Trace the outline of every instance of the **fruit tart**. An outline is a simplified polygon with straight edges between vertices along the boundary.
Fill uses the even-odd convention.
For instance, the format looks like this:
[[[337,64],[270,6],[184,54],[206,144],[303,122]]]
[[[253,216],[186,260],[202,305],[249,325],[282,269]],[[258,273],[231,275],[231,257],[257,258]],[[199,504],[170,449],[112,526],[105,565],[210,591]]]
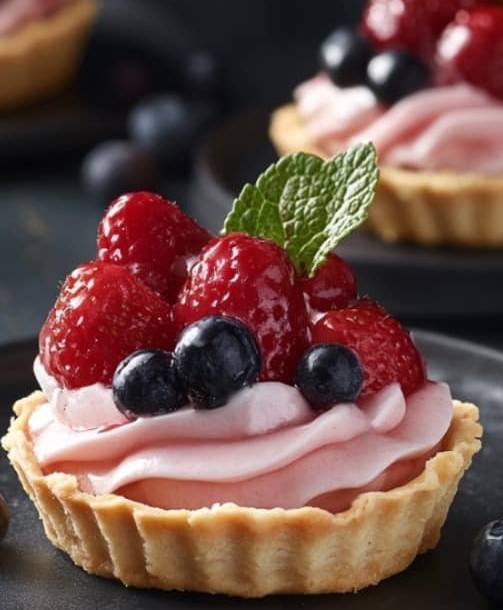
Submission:
[[[472,0],[369,0],[359,27],[335,30],[323,43],[320,52],[321,72],[295,89],[295,103],[280,107],[273,115],[270,127],[272,141],[281,154],[302,151],[312,152],[327,158],[354,143],[372,141],[376,146],[382,167],[381,178],[375,202],[370,211],[367,228],[388,242],[407,241],[428,245],[454,245],[480,247],[503,247],[503,157],[501,143],[503,124],[503,5]]]
[[[338,243],[366,218],[377,180],[375,149],[365,144],[327,161],[303,152],[285,157],[241,191],[219,237],[213,238],[169,201],[150,193],[126,194],[113,202],[99,225],[97,258],[70,273],[41,331],[34,373],[42,389],[14,404],[15,417],[2,443],[25,489],[37,507],[48,538],[89,573],[120,579],[126,585],[220,593],[253,597],[282,592],[311,593],[356,591],[405,569],[417,555],[435,547],[460,480],[481,445],[477,406],[452,400],[448,385],[428,380],[426,366],[409,333],[377,303],[358,296],[355,277],[349,265],[333,252]]]
[[[0,5],[0,67],[2,82],[0,89],[0,109],[11,109],[46,98],[58,92],[66,86],[73,75],[80,59],[82,50],[97,11],[96,0],[4,0]]]

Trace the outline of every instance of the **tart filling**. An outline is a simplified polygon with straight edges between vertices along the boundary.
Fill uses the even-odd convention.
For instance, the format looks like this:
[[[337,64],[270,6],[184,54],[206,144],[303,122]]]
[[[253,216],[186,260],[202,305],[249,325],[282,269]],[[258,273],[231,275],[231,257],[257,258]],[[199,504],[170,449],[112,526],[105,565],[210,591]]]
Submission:
[[[422,170],[450,170],[495,175],[503,173],[503,156],[501,152],[501,136],[503,129],[503,103],[482,90],[467,83],[425,89],[404,98],[389,108],[381,105],[371,90],[364,86],[340,88],[331,81],[325,73],[321,74],[301,85],[295,91],[296,105],[312,143],[328,155],[336,154],[351,144],[372,141],[375,145],[382,163],[388,166]]]
[[[128,422],[114,406],[111,389],[100,384],[76,390],[62,389],[37,360],[35,366],[37,377],[49,400],[31,416],[29,428],[36,456],[45,474],[58,471],[77,475],[82,489],[97,494],[116,493],[161,508],[198,508],[224,502],[259,508],[317,506],[334,512],[346,509],[358,494],[371,490],[383,491],[407,482],[420,473],[448,430],[452,417],[452,399],[447,385],[429,382],[405,399],[398,383],[391,384],[370,398],[353,403],[337,404],[317,417],[296,388],[277,382],[260,382],[239,392],[222,408],[212,411],[200,411],[188,407],[153,418],[140,418]]]
[[[14,33],[21,27],[29,22],[49,17],[59,10],[63,6],[73,1],[71,0],[6,0],[0,4],[0,36],[2,36]]]

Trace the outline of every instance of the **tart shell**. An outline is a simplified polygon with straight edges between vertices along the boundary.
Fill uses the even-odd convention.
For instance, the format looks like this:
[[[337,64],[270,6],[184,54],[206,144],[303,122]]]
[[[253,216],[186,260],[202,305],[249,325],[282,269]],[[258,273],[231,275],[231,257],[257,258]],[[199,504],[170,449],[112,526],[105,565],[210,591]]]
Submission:
[[[407,241],[429,246],[440,245],[464,246],[490,248],[503,246],[503,177],[491,177],[473,173],[458,173],[451,171],[416,171],[383,166],[381,170],[379,184],[374,202],[370,208],[366,228],[388,242]],[[301,151],[313,153],[324,158],[328,155],[312,143],[294,103],[279,108],[273,113],[270,128],[270,136],[277,150],[281,155]]]
[[[194,510],[167,510],[151,507],[114,494],[95,496],[80,491],[74,475],[55,473],[44,476],[36,459],[28,433],[28,422],[32,412],[46,400],[42,392],[36,392],[14,404],[16,416],[2,442],[25,490],[35,504],[49,540],[89,573],[118,579],[128,586],[196,591],[254,597],[275,593],[320,593],[357,591],[405,569],[417,555],[435,547],[462,475],[481,446],[479,439],[482,433],[476,406],[455,401],[453,421],[438,453],[428,461],[422,474],[405,485],[386,492],[362,493],[345,512],[333,514],[318,508],[282,509],[256,509],[227,504]]]
[[[60,8],[51,16],[30,21],[13,32],[0,37],[0,72],[2,76],[2,87],[0,87],[0,109],[11,109],[44,99],[62,90],[70,81],[81,58],[81,53],[91,25],[97,13],[97,5],[95,0],[73,0]]]

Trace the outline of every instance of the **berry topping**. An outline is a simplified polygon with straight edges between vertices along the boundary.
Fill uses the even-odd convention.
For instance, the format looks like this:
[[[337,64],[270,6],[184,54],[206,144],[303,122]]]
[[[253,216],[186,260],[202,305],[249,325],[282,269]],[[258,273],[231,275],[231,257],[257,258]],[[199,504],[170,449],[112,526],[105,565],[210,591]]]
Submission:
[[[158,186],[159,176],[157,163],[149,153],[130,142],[122,141],[110,141],[98,145],[88,153],[83,162],[81,171],[83,184],[88,191],[103,205],[124,192],[146,189],[154,189]]]
[[[358,306],[331,311],[318,321],[313,328],[313,343],[330,343],[341,344],[354,350],[363,366],[364,374],[364,384],[361,396],[365,397],[374,394],[389,384],[395,382],[399,382],[405,395],[412,393],[425,382],[425,368],[421,357],[408,332],[393,318],[381,308],[374,306]]]
[[[128,417],[153,416],[174,411],[182,407],[187,401],[175,364],[174,356],[169,352],[158,350],[139,350],[126,357],[118,366],[113,377],[112,388],[114,401],[119,410]]]
[[[469,82],[484,89],[496,97],[503,99],[503,6],[489,5],[481,5],[470,10],[459,12],[452,24],[447,27],[438,44],[437,62],[439,67],[439,78],[441,82],[451,83],[461,79]]]
[[[97,242],[100,260],[125,266],[144,283],[170,302],[174,301],[186,277],[188,263],[210,239],[209,233],[187,216],[173,203],[156,194],[145,192],[137,192],[121,196],[111,204],[99,226]]]
[[[141,348],[171,349],[173,345],[173,324],[171,306],[121,266],[99,262],[90,262],[79,267],[67,277],[56,302],[41,330],[39,338],[40,359],[47,371],[56,378],[61,385],[67,388],[76,388],[96,383],[111,384],[113,374],[120,361],[132,352]]]
[[[363,17],[362,26],[363,31],[377,49],[399,48],[411,52],[426,61],[430,61],[434,54],[436,42],[444,29],[453,18],[459,9],[475,4],[476,0],[369,0]]]
[[[332,309],[346,307],[356,298],[357,293],[355,276],[351,267],[342,259],[332,252],[326,260],[317,270],[312,278],[304,276],[299,280],[306,299],[306,301],[311,308],[317,311],[326,312]]]
[[[470,569],[474,582],[482,594],[495,603],[503,603],[503,519],[499,519],[488,524],[478,533],[473,545],[470,557]]]
[[[208,315],[227,315],[241,320],[254,334],[260,347],[262,360],[261,379],[291,382],[298,361],[307,344],[307,313],[302,293],[292,264],[286,252],[271,241],[257,238],[241,233],[231,233],[226,236],[210,242],[203,251],[198,261],[192,268],[175,309],[177,327],[182,328]]]
[[[296,371],[295,382],[301,392],[314,409],[321,410],[327,409],[337,403],[355,401],[363,386],[363,371],[358,358],[352,350],[342,345],[330,344],[318,344],[311,347],[305,352],[300,361]]]
[[[340,28],[335,31],[323,42],[320,52],[321,66],[327,73],[333,82],[340,87],[347,87],[364,83],[366,75],[366,68],[371,56],[372,52],[371,46],[366,38],[357,32],[349,28]]]
[[[429,70],[424,63],[406,51],[396,50],[387,50],[373,57],[367,66],[367,83],[369,87],[380,101],[385,104],[393,104],[402,98],[428,86],[430,82]]]
[[[196,138],[203,128],[207,126],[215,111],[213,105],[205,101],[187,100],[173,93],[158,95],[141,102],[133,109],[128,120],[129,135],[136,144],[153,155],[163,166],[183,160],[188,154]]]
[[[232,394],[256,381],[260,368],[260,353],[255,339],[245,325],[236,319],[219,316],[208,316],[190,325],[184,330],[179,338],[175,351],[178,371],[190,399],[196,408],[212,409],[224,405]]]
[[[6,534],[8,529],[10,516],[10,512],[7,504],[1,493],[0,493],[0,542],[4,538]]]

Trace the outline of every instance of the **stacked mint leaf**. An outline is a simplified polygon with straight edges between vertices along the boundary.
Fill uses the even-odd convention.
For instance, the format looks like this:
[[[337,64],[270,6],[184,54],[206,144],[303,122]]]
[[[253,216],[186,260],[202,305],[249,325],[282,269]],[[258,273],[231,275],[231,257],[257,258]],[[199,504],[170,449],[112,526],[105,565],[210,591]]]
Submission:
[[[258,237],[271,239],[287,251],[298,272],[312,276],[328,255],[339,243],[367,218],[369,206],[373,199],[378,179],[378,172],[375,147],[371,144],[355,146],[347,152],[325,161],[315,155],[300,153],[285,156],[260,175],[255,185],[247,184],[234,202],[233,208],[225,221],[223,233],[242,232]]]

